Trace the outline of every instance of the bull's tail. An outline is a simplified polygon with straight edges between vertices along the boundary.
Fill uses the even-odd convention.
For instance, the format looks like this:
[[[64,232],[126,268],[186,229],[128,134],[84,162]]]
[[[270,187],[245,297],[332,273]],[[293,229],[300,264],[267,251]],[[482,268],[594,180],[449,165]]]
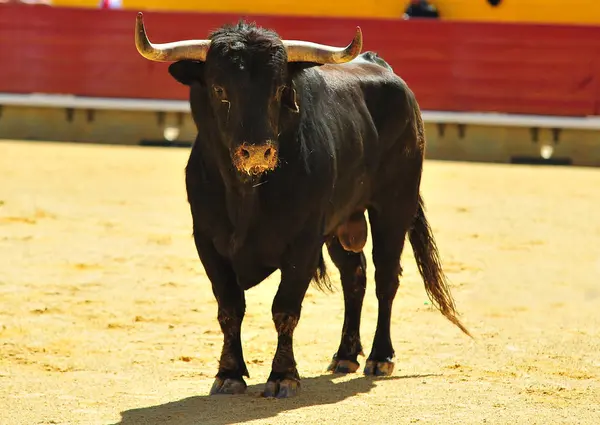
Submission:
[[[324,292],[333,292],[333,287],[330,280],[322,252],[321,253],[317,268],[313,277],[313,281],[316,285],[318,289]]]
[[[424,281],[425,288],[428,296],[433,304],[448,320],[454,324],[466,334],[472,338],[470,333],[459,320],[455,305],[448,283],[447,279],[442,269],[437,247],[430,227],[425,215],[425,210],[423,200],[419,196],[419,201],[418,210],[412,227],[409,233],[409,239],[412,246],[416,262],[420,273]]]

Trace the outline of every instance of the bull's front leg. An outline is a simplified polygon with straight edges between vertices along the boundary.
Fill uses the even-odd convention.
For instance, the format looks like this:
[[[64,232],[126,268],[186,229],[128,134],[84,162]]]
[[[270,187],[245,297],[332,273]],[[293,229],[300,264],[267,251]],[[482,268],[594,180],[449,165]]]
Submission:
[[[278,338],[277,349],[272,364],[272,369],[263,393],[265,397],[285,398],[294,396],[300,391],[300,377],[296,365],[293,349],[293,335],[300,318],[301,308],[303,300],[309,285],[316,272],[321,251],[321,245],[317,247],[308,247],[301,258],[292,257],[288,264],[281,269],[281,282],[272,306],[273,319]]]
[[[240,394],[245,392],[247,385],[243,378],[249,375],[243,356],[241,341],[241,326],[245,311],[245,299],[244,292],[237,283],[236,276],[229,261],[218,254],[213,245],[211,240],[204,238],[194,231],[194,237],[199,256],[212,285],[212,289],[218,304],[217,318],[224,336],[224,340],[218,370],[215,381],[210,391],[210,395],[221,394]]]

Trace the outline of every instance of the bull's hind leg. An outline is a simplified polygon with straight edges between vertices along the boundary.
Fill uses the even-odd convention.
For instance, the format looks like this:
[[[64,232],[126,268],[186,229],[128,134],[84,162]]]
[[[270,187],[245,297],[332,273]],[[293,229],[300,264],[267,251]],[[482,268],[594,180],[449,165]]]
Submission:
[[[237,283],[236,276],[229,262],[217,253],[211,241],[203,238],[195,232],[194,237],[199,256],[212,285],[213,292],[218,304],[218,320],[224,336],[224,341],[217,375],[210,392],[211,395],[220,394],[239,394],[245,392],[246,386],[243,376],[249,376],[243,356],[241,341],[241,326],[245,311],[245,299],[243,291]]]
[[[399,284],[399,277],[401,273],[400,259],[404,246],[406,234],[412,222],[415,213],[417,200],[409,197],[401,208],[390,208],[379,211],[369,209],[369,216],[373,241],[373,260],[375,268],[376,294],[378,302],[378,316],[377,325],[371,352],[366,363],[364,371],[365,375],[374,375],[378,376],[391,375],[394,368],[394,352],[390,332],[392,306]]]
[[[357,358],[359,354],[363,355],[360,334],[361,313],[366,286],[366,260],[363,251],[357,253],[348,251],[344,248],[337,237],[333,237],[327,244],[329,254],[334,263],[340,271],[345,303],[345,313],[341,341],[337,352],[334,356],[328,370],[337,373],[353,373],[358,369],[359,365]]]

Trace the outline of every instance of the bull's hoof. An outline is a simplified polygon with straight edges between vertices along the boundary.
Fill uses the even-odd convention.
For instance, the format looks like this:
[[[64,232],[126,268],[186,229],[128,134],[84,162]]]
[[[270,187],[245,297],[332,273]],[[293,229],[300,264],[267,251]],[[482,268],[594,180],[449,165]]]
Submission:
[[[263,397],[286,398],[294,397],[299,394],[300,390],[300,382],[296,380],[290,379],[284,379],[280,381],[268,381],[262,394]]]
[[[371,376],[389,376],[393,374],[394,368],[394,362],[390,361],[384,361],[380,362],[372,360],[367,360],[364,370],[364,375]]]
[[[341,360],[334,356],[330,364],[327,369],[330,372],[343,374],[354,373],[358,370],[359,366],[360,366],[358,362],[355,362],[351,360]]]
[[[241,394],[245,393],[247,386],[244,380],[230,379],[226,379],[216,378],[214,382],[210,391],[210,395],[220,395],[227,394],[231,395],[236,394]]]

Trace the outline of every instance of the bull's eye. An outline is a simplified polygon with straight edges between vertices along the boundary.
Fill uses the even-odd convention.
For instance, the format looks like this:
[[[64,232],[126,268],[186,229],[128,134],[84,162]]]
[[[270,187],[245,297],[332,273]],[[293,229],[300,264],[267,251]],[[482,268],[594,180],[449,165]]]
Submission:
[[[226,94],[224,88],[220,86],[214,85],[213,88],[213,90],[217,98],[221,100],[226,99]]]

